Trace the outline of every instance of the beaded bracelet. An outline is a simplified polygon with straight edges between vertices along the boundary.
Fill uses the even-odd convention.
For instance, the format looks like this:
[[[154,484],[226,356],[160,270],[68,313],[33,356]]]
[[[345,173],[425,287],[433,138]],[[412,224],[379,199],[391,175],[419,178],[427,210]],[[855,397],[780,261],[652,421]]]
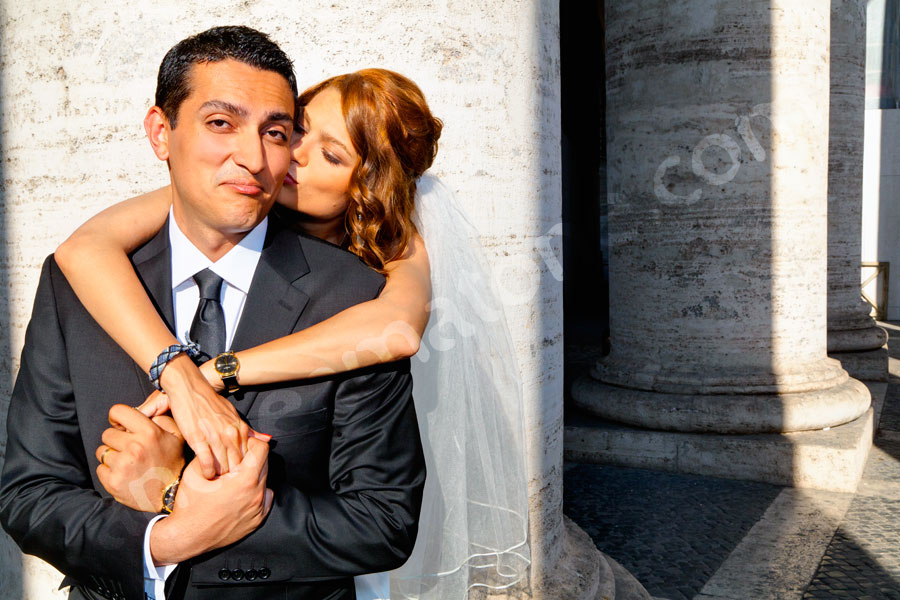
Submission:
[[[188,344],[177,344],[169,346],[159,354],[151,366],[149,372],[149,378],[152,385],[159,391],[163,391],[159,381],[161,375],[167,363],[183,352],[188,354],[188,356],[193,357],[197,356],[200,352],[198,343],[192,342]]]

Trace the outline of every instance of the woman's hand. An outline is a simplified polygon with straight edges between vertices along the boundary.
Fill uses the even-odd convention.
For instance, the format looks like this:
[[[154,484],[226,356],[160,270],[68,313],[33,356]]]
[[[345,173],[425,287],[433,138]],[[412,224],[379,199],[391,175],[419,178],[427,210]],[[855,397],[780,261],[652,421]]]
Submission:
[[[203,476],[209,479],[228,472],[230,467],[238,464],[247,450],[247,438],[252,435],[266,442],[270,437],[253,431],[226,399],[216,393],[187,355],[180,355],[168,363],[159,381],[167,393],[153,392],[139,409],[149,417],[160,415],[169,409],[186,442],[194,451]]]

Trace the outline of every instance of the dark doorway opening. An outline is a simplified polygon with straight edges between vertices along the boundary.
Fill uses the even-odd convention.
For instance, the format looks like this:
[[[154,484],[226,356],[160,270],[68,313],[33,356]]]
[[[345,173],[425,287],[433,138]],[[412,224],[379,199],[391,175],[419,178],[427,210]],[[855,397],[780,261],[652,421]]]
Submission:
[[[566,390],[570,389],[572,381],[597,357],[608,352],[609,318],[606,207],[605,52],[604,0],[574,2],[563,0],[560,4],[562,167],[562,192],[564,295],[564,328],[566,352],[565,368]]]

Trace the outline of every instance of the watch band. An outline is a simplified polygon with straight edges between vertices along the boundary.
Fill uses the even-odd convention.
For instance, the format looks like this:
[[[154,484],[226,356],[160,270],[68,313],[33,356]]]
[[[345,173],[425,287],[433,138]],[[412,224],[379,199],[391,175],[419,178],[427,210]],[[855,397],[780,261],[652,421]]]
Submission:
[[[240,386],[238,383],[236,374],[228,376],[222,376],[221,378],[225,388],[226,392],[230,394],[235,392],[239,390]]]
[[[174,507],[175,496],[176,496],[179,484],[180,484],[181,477],[180,475],[164,489],[162,500],[162,512],[166,514],[171,514]]]

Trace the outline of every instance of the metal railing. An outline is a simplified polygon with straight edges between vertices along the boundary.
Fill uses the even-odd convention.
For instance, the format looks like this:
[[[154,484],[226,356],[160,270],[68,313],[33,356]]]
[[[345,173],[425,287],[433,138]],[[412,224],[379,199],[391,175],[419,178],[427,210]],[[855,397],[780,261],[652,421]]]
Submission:
[[[862,282],[861,286],[862,292],[862,298],[874,309],[874,317],[878,320],[885,320],[888,303],[888,297],[890,262],[861,262],[862,270],[869,269],[875,269]],[[881,278],[881,290],[874,300],[866,294],[865,289],[868,284],[878,279],[879,275]]]

